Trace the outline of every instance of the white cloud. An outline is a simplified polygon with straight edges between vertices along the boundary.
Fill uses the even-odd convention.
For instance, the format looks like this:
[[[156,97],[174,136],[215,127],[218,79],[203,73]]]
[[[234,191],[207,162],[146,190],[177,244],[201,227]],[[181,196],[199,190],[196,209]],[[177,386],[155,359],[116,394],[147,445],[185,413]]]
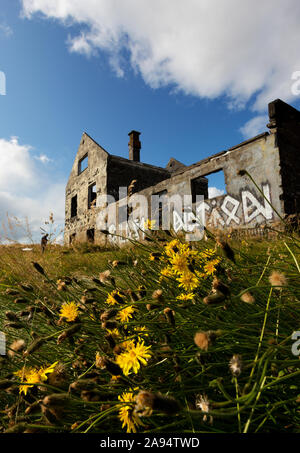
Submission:
[[[225,191],[223,190],[221,190],[215,187],[208,187],[208,197],[209,199],[217,197],[225,194]]]
[[[46,164],[52,162],[52,158],[51,160],[47,155],[43,154],[39,155],[41,156],[34,156],[35,159],[38,160],[44,164]]]
[[[13,31],[11,27],[5,23],[0,23],[0,33],[6,37],[10,37],[13,33]]]
[[[70,51],[86,55],[86,56],[90,56],[94,53],[93,51],[93,47],[88,41],[87,37],[82,33],[82,34],[73,38],[72,39],[69,35],[67,42],[69,46]]]
[[[53,212],[55,221],[59,224],[63,226],[64,218],[64,200],[65,184],[62,182],[53,183],[49,175],[43,171],[41,166],[31,154],[32,147],[28,145],[22,145],[17,137],[13,137],[8,140],[0,138],[0,222],[6,222],[6,214],[17,217],[23,225],[26,218],[29,220],[31,230],[35,239],[39,239],[40,235],[40,227],[43,227],[44,221],[48,219],[51,211]],[[25,240],[22,228],[16,227],[14,232],[17,238]],[[0,228],[0,238],[2,241],[5,235],[3,229]],[[39,157],[47,157],[44,154]]]
[[[287,101],[294,99],[291,90],[291,74],[296,70],[300,70],[300,55],[299,51],[300,33],[300,2],[296,0],[265,0],[261,2],[250,0],[190,0],[186,2],[179,0],[121,0],[117,1],[99,0],[22,0],[24,14],[29,18],[36,13],[43,13],[45,17],[59,19],[64,25],[77,24],[80,30],[78,36],[69,39],[70,51],[88,54],[102,50],[108,52],[110,61],[119,77],[126,69],[120,58],[122,50],[126,50],[130,60],[128,63],[138,72],[151,87],[171,86],[188,94],[211,99],[226,94],[229,107],[242,108],[250,98],[253,111],[264,112],[268,102],[279,97]]]
[[[246,122],[244,126],[240,128],[240,131],[246,140],[247,139],[253,137],[263,132],[267,129],[266,125],[268,122],[268,116],[264,115],[259,115],[255,117]]]
[[[22,189],[32,187],[34,176],[34,168],[30,153],[31,147],[27,145],[21,145],[18,141],[18,137],[11,137],[11,140],[6,140],[0,137],[0,191],[3,190],[9,186],[15,188],[22,180]]]

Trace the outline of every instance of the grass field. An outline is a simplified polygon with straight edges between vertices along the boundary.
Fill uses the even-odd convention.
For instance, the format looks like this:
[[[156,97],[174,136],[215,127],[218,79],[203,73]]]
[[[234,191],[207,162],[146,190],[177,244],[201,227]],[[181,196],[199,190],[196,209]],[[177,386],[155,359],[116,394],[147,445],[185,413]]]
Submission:
[[[37,245],[30,251],[23,251],[24,246],[0,246],[0,329],[5,333],[7,355],[0,358],[0,431],[5,432],[194,432],[198,433],[259,432],[300,432],[300,359],[292,350],[292,333],[300,330],[299,276],[299,238],[295,234],[271,240],[236,240],[226,237],[186,244],[182,239],[155,235],[149,230],[148,240],[141,244],[133,243],[124,249],[104,250],[86,245],[71,249],[50,245],[43,255]]]

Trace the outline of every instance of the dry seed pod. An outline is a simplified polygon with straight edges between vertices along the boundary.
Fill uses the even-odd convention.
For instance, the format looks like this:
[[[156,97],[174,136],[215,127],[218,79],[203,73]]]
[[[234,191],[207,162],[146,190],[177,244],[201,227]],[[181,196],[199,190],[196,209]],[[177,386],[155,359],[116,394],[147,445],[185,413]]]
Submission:
[[[175,398],[163,395],[159,393],[154,393],[146,391],[140,391],[136,398],[137,406],[136,404],[135,411],[137,413],[141,413],[139,412],[144,411],[144,415],[151,414],[152,410],[156,410],[165,413],[169,415],[174,415],[180,411],[180,406],[178,402]]]
[[[81,329],[81,324],[74,324],[74,325],[67,329],[63,332],[59,336],[57,340],[57,344],[59,344],[67,338],[70,338]]]
[[[236,263],[235,258],[234,252],[227,242],[219,239],[216,240],[218,246],[220,246],[224,253],[224,255],[234,263]]]
[[[209,333],[207,332],[197,332],[194,337],[194,341],[197,346],[202,350],[207,351],[211,343],[211,339]]]
[[[227,286],[223,283],[216,277],[215,277],[212,284],[212,288],[216,291],[220,291],[222,293],[226,296],[230,294],[230,290],[228,286]]]
[[[154,291],[152,295],[152,298],[160,302],[164,301],[163,300],[163,291],[160,289],[158,289]]]
[[[69,387],[69,392],[73,390],[76,391],[81,391],[86,390],[88,391],[93,390],[97,387],[97,383],[93,380],[89,379],[82,379],[72,382]]]
[[[103,322],[108,320],[115,316],[118,312],[118,310],[114,309],[110,309],[106,310],[101,314],[100,319]]]
[[[100,401],[113,400],[115,396],[115,394],[110,393],[96,390],[90,391],[88,391],[84,390],[83,392],[82,390],[80,397],[85,401]]]
[[[59,388],[65,384],[67,380],[68,376],[67,370],[64,364],[60,363],[58,363],[52,373],[48,375],[48,383],[53,386]]]
[[[16,352],[22,351],[25,347],[25,341],[22,339],[17,339],[19,340],[15,340],[9,347],[7,353],[8,357],[13,358]]]
[[[34,288],[30,285],[26,283],[20,283],[19,285],[23,290],[28,292],[32,292]]]
[[[40,411],[40,406],[41,400],[38,400],[28,406],[25,411],[25,415],[29,415],[36,412]]]
[[[242,370],[242,359],[241,355],[237,354],[234,354],[230,360],[229,365],[230,370],[234,377],[235,375],[236,377],[240,375]]]
[[[19,423],[5,430],[4,433],[23,433],[25,430],[27,426],[27,424],[25,423]]]
[[[272,286],[279,287],[281,287],[287,285],[287,279],[283,273],[282,272],[274,271],[273,271],[269,277],[269,280]]]
[[[105,339],[108,341],[109,345],[111,348],[112,349],[114,349],[116,347],[116,343],[112,335],[111,334],[107,334],[106,336],[105,334]]]
[[[15,312],[10,311],[6,311],[5,314],[6,318],[10,321],[20,322],[19,318],[18,317]]]
[[[155,304],[146,304],[146,308],[149,312],[150,311],[159,307],[159,305]]]
[[[60,424],[61,424],[60,420],[62,415],[63,408],[58,408],[61,410],[57,410],[57,408],[51,408],[51,409],[43,405],[41,405],[41,407],[42,413],[47,423],[55,425]]]
[[[16,296],[20,294],[19,292],[11,288],[7,288],[5,292],[6,295]]]
[[[134,291],[130,290],[128,290],[128,292],[132,302],[135,302],[139,300],[138,296]]]
[[[220,303],[224,301],[226,298],[226,296],[221,292],[217,290],[216,291],[203,298],[203,302],[207,305]]]
[[[26,299],[19,297],[20,298],[16,298],[14,301],[15,304],[28,304],[29,301]]]
[[[96,367],[102,369],[102,370],[106,370],[111,374],[115,376],[117,376],[122,375],[122,371],[120,367],[115,363],[106,357],[100,356],[100,354],[97,354],[96,357]]]
[[[32,263],[34,267],[37,271],[38,272],[43,275],[45,275],[45,272],[43,268],[40,264],[36,262],[32,262]]]
[[[9,407],[6,406],[5,411],[4,411],[7,415],[9,419],[14,419],[19,406],[19,404],[17,401],[16,403]]]
[[[102,322],[101,327],[104,329],[112,329],[116,328],[118,324],[116,323],[118,322],[112,321],[104,321],[106,322]]]
[[[171,309],[168,307],[167,306],[164,310],[164,313],[167,320],[172,326],[175,326],[175,317],[174,319],[175,312]]]
[[[42,400],[42,404],[47,407],[57,407],[64,406],[67,404],[66,403],[70,402],[70,397],[68,393],[55,393],[57,394],[52,394],[48,395]]]
[[[41,338],[36,338],[27,348],[23,353],[23,356],[27,356],[30,354],[31,354],[37,350],[43,345],[45,344],[45,339]]]
[[[110,281],[111,273],[110,269],[105,271],[100,273],[99,276],[99,281],[104,284],[105,284],[105,283]]]
[[[5,326],[7,328],[21,329],[25,326],[23,324],[16,322],[8,322],[10,323],[6,323]]]
[[[255,299],[253,295],[248,291],[244,293],[243,293],[241,297],[240,298],[243,302],[251,304],[255,302]]]

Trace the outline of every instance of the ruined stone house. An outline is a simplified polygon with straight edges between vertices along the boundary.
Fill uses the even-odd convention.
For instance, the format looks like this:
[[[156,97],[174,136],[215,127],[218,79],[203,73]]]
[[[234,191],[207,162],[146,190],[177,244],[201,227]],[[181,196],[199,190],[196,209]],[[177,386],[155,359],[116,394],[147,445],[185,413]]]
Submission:
[[[174,194],[191,195],[193,203],[198,195],[203,195],[205,199],[202,208],[205,212],[206,224],[214,227],[229,228],[249,228],[278,220],[278,213],[281,217],[299,213],[300,199],[300,112],[291,106],[278,99],[268,104],[269,116],[268,131],[223,151],[187,166],[172,157],[164,168],[140,162],[141,143],[139,138],[140,133],[134,130],[129,133],[129,159],[110,154],[85,132],[82,137],[66,188],[65,223],[65,243],[70,244],[74,241],[88,241],[99,243],[103,241],[104,235],[97,227],[97,216],[103,207],[97,204],[97,196],[106,194],[112,195],[116,201],[113,205],[117,213],[116,225],[107,225],[110,233],[117,233],[124,218],[122,202],[119,198],[119,187],[133,187],[133,192],[149,197],[154,194],[171,196]],[[206,176],[223,170],[227,192],[223,195],[208,200],[208,181]],[[248,170],[260,190],[253,183],[248,176],[239,174],[240,170]],[[177,228],[185,228],[184,219],[176,216]],[[266,199],[272,204],[272,208]]]

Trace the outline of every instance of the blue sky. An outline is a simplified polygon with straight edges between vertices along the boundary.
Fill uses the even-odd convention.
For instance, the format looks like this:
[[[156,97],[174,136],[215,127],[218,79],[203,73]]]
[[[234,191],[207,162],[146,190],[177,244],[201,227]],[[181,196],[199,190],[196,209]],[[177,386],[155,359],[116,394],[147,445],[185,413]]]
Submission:
[[[182,11],[182,4],[179,0],[149,1],[126,0],[111,2],[107,0],[0,0],[0,70],[6,75],[6,96],[0,96],[0,218],[7,212],[20,217],[28,216],[36,232],[49,212],[54,212],[59,223],[63,224],[64,208],[64,187],[76,153],[81,135],[85,130],[110,153],[128,157],[128,132],[133,129],[141,131],[141,161],[164,167],[171,156],[185,163],[190,164],[234,145],[249,137],[265,130],[267,103],[279,96],[296,107],[300,106],[299,100],[290,90],[292,72],[300,69],[298,46],[300,9],[297,1],[265,1],[264,7],[253,8],[253,1],[228,0],[226,10],[216,0],[200,1],[202,8],[193,0]],[[222,179],[215,178],[212,184],[222,189]]]

